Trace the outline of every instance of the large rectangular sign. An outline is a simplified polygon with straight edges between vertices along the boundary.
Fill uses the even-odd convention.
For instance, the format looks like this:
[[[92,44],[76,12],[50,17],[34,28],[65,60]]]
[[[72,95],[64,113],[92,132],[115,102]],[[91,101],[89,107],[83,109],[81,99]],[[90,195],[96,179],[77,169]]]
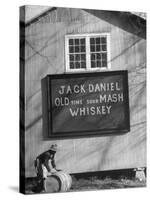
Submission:
[[[46,79],[47,89],[47,107],[48,127],[49,137],[85,136],[89,135],[92,136],[98,135],[99,136],[106,134],[118,134],[128,132],[130,129],[129,111],[128,88],[128,71],[112,71],[110,72],[84,73],[80,74],[47,75]]]

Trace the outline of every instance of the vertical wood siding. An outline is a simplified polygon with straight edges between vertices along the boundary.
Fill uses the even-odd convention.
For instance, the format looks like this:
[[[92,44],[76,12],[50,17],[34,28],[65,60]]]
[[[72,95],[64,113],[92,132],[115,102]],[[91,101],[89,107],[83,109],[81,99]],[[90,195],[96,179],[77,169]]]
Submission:
[[[52,12],[37,21],[26,28],[25,55],[25,93],[26,97],[25,102],[26,109],[25,120],[25,125],[26,129],[25,134],[25,168],[26,176],[34,176],[35,172],[33,162],[36,156],[49,148],[52,143],[57,143],[59,148],[58,152],[56,156],[56,160],[58,167],[72,173],[128,168],[146,166],[146,65],[146,43],[145,39],[139,37],[97,17],[83,10],[77,9],[58,8]],[[131,131],[125,135],[90,138],[75,139],[51,140],[43,140],[42,119],[42,108],[41,79],[48,74],[58,74],[65,73],[65,34],[92,33],[100,33],[102,32],[110,32],[111,50],[111,70],[123,70],[127,69],[129,72],[129,91]]]

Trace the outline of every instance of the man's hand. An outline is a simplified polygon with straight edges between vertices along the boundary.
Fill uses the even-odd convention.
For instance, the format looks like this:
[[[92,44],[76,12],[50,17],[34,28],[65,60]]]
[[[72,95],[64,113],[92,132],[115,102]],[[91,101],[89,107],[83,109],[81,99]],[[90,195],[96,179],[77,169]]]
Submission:
[[[48,171],[47,176],[51,176],[52,174],[53,173],[49,172]]]
[[[63,170],[59,169],[56,169],[57,172],[58,170],[58,172]]]
[[[51,171],[51,173],[56,173],[58,171],[54,168],[52,168]]]

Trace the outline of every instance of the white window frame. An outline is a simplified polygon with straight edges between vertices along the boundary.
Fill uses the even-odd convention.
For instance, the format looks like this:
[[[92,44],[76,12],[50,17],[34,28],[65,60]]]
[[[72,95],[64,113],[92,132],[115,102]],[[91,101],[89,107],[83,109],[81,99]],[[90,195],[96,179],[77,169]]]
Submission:
[[[106,71],[111,69],[110,54],[110,33],[89,33],[87,34],[73,34],[65,35],[65,63],[66,69],[65,67],[66,72],[79,72],[96,71]],[[107,38],[107,67],[95,68],[91,68],[90,55],[90,38],[92,37],[96,37],[98,36],[106,36]],[[84,70],[83,68],[79,69],[70,69],[69,62],[69,39],[75,39],[75,38],[79,39],[81,38],[85,38],[86,42],[86,67]]]

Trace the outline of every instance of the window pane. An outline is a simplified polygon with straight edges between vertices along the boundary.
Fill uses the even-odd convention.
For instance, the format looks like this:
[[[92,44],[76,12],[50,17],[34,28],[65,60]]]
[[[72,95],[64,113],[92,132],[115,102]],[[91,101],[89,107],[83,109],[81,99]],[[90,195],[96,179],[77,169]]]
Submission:
[[[96,38],[96,44],[100,44],[100,38]]]
[[[106,45],[102,45],[102,51],[106,51]]]
[[[101,42],[102,44],[106,44],[106,37],[101,37]]]
[[[69,53],[74,53],[74,47],[73,46],[69,46]]]
[[[74,61],[74,55],[70,55],[70,57],[69,55],[70,61]]]
[[[106,61],[102,61],[102,67],[107,67],[107,62]]]
[[[85,62],[81,62],[81,68],[86,68],[86,63]]]
[[[74,69],[74,62],[70,62],[70,69]]]
[[[96,51],[100,51],[100,45],[96,45]]]
[[[69,45],[73,45],[73,39],[69,39]]]
[[[79,52],[79,46],[75,46],[75,52]]]
[[[101,61],[97,61],[97,67],[99,67],[100,69],[101,65]]]
[[[81,46],[81,52],[85,52],[85,46]]]
[[[96,58],[95,54],[91,54],[91,60],[95,60]]]
[[[90,44],[95,44],[95,38],[90,38]]]
[[[85,54],[81,54],[81,60],[84,61],[86,60],[86,55]]]
[[[81,46],[79,44],[79,53],[81,53]]]
[[[95,68],[96,66],[96,65],[95,61],[91,61],[91,68]]]
[[[105,61],[107,61],[107,54],[106,53],[102,53],[102,59]]]
[[[97,60],[100,60],[101,58],[101,54],[99,53],[95,54],[97,55]]]
[[[90,50],[91,48],[91,52],[95,52],[95,45],[91,45]]]
[[[81,45],[85,45],[85,39],[83,38],[84,39],[80,39],[80,43]]]
[[[75,45],[79,45],[79,39],[75,39]]]
[[[80,54],[76,54],[75,56],[75,60],[78,61],[80,60]]]
[[[75,62],[75,68],[78,69],[80,68],[80,62]]]

